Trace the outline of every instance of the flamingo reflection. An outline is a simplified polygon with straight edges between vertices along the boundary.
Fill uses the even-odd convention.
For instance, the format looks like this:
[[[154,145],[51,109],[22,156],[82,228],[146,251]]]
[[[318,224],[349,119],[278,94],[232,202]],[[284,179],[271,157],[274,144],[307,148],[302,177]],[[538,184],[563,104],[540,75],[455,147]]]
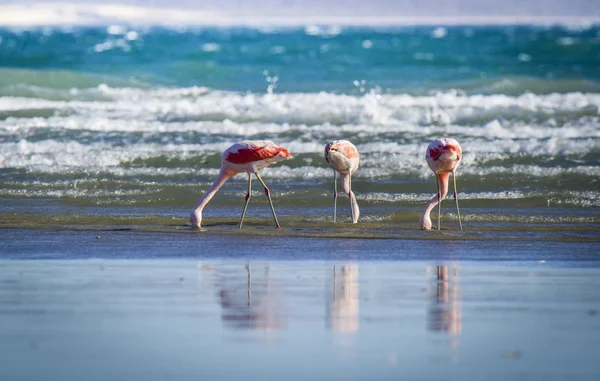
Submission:
[[[358,331],[359,327],[359,301],[358,266],[354,264],[349,265],[343,265],[339,270],[335,265],[333,272],[333,285],[331,297],[328,300],[328,305],[327,312],[329,327],[335,331],[346,333],[350,333]]]
[[[436,266],[436,291],[430,308],[428,312],[429,317],[428,321],[430,330],[456,334],[460,334],[461,330],[461,305],[458,280],[458,267],[440,266]]]
[[[218,291],[219,302],[222,308],[221,317],[223,322],[230,328],[247,329],[261,329],[268,330],[285,328],[286,325],[278,308],[277,299],[273,291],[270,277],[269,266],[263,271],[253,271],[248,263],[245,276],[240,276],[239,270],[233,273],[225,272],[220,275],[216,284]]]

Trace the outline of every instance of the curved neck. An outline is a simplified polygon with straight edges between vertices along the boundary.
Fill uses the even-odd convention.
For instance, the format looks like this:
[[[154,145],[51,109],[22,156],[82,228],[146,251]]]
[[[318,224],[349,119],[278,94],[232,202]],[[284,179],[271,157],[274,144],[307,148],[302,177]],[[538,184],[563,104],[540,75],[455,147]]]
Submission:
[[[430,214],[434,207],[438,204],[439,200],[442,200],[445,198],[448,192],[449,184],[449,178],[450,172],[436,174],[439,184],[439,190],[438,188],[439,195],[439,199],[437,194],[431,198],[427,204],[425,209],[420,219],[421,227],[423,227],[424,222],[428,222],[431,227]]]
[[[194,212],[201,214],[204,208],[223,185],[223,184],[232,176],[223,170],[221,170],[220,174],[203,196],[195,207]]]

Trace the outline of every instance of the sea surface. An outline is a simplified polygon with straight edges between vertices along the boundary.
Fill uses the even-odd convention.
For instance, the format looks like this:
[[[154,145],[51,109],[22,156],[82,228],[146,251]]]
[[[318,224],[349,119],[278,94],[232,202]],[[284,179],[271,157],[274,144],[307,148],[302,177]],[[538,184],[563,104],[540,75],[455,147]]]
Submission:
[[[457,177],[463,224],[473,239],[521,238],[599,241],[600,224],[600,26],[596,24],[548,25],[354,27],[333,25],[274,27],[161,27],[121,25],[0,28],[0,221],[4,227],[112,227],[123,225],[166,230],[184,228],[194,205],[219,172],[222,151],[240,139],[269,139],[289,149],[295,158],[264,169],[264,179],[270,187],[283,228],[312,229],[307,234],[394,236],[399,230],[417,230],[419,215],[436,190],[435,180],[425,161],[425,148],[432,139],[451,136],[460,142],[464,155]],[[362,212],[358,229],[349,230],[350,203],[343,196],[337,206],[343,229],[331,226],[333,174],[323,159],[323,146],[332,139],[347,139],[356,144],[362,160],[352,183]],[[232,232],[243,205],[246,177],[242,173],[228,183],[205,210],[204,224]],[[268,204],[256,185],[247,220],[249,229],[272,226]],[[442,206],[442,229],[457,231],[458,223],[453,200]]]

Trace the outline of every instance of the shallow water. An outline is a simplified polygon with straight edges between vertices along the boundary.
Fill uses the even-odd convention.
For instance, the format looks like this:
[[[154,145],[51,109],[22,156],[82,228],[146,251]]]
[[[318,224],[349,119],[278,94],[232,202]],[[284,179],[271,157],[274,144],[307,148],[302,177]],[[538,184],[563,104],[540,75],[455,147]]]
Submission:
[[[210,259],[194,260],[187,256],[180,260],[118,260],[0,261],[0,339],[0,378],[14,380],[57,378],[64,380],[122,378],[152,380],[179,378],[260,379],[397,379],[466,378],[548,380],[560,379],[595,380],[600,376],[596,349],[600,343],[600,308],[598,258],[593,268],[575,269],[570,262],[495,262],[438,260],[424,261],[360,261],[349,258],[332,261],[260,260]],[[149,240],[141,248],[154,246]],[[261,248],[247,246],[248,251]]]

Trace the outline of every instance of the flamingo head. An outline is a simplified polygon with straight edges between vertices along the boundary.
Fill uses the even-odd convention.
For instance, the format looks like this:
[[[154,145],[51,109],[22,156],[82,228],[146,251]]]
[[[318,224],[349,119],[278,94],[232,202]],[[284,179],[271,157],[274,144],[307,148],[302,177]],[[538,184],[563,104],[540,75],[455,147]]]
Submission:
[[[447,144],[431,147],[430,146],[426,155],[435,161],[441,160],[444,161],[460,161],[462,156],[462,152],[460,146],[457,145]]]
[[[421,217],[419,222],[420,224],[420,228],[423,230],[431,230],[432,226],[432,223],[429,213],[424,213]]]
[[[324,149],[325,156],[325,160],[329,163],[332,155],[342,155],[349,159],[358,159],[359,155],[357,150],[355,146],[350,142],[346,140],[335,140],[337,141],[332,141],[327,144]]]
[[[428,146],[426,154],[426,159],[430,168],[436,173],[454,172],[458,166],[462,158],[462,151],[460,146],[456,140],[449,138],[442,139],[437,139]]]
[[[201,228],[202,216],[202,210],[198,208],[193,211],[190,215],[190,221],[192,228]]]
[[[337,151],[337,148],[333,148],[335,143],[336,142],[332,141],[325,145],[324,151],[324,155],[325,159],[329,164],[329,156],[332,149],[332,147],[334,151]]]

